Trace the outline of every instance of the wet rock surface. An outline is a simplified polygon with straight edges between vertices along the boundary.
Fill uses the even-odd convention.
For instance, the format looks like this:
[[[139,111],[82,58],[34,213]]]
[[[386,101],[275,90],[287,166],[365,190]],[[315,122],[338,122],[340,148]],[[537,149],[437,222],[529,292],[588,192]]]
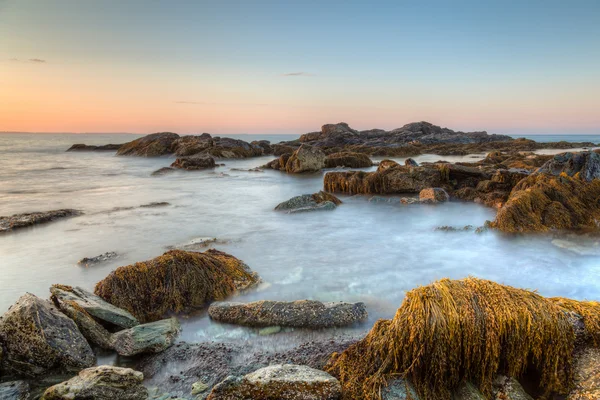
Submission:
[[[67,381],[48,388],[42,397],[42,400],[65,400],[82,399],[105,400],[148,400],[148,390],[142,385],[143,375],[141,372],[135,371],[129,368],[124,368],[109,366],[100,366],[81,370],[77,376]]]
[[[23,228],[45,223],[64,218],[76,216],[83,214],[80,211],[72,209],[62,209],[58,210],[55,210],[43,212],[25,213],[21,214],[15,214],[11,216],[0,216],[0,233],[11,231],[16,229]]]
[[[52,303],[41,299],[31,294],[24,294],[0,319],[0,341],[3,345],[2,368],[4,372],[28,376],[44,375],[53,372],[76,372],[83,368],[92,366],[95,362],[94,353],[74,322],[54,307]]]
[[[364,303],[350,303],[340,302],[324,303],[312,300],[301,300],[289,302],[264,300],[250,303],[216,302],[209,307],[209,314],[212,319],[221,322],[256,327],[282,326],[287,327],[309,328],[316,329],[346,326],[367,320],[368,314]]]
[[[152,172],[151,176],[161,176],[168,175],[177,171],[177,169],[176,168],[168,167],[163,167],[159,169],[153,172]]]
[[[74,144],[66,151],[71,152],[76,152],[81,151],[79,152],[94,151],[116,151],[120,149],[123,144],[118,144],[96,145]]]
[[[85,257],[78,261],[78,264],[87,267],[102,263],[116,258],[119,256],[116,252],[107,252],[100,255],[93,257]]]
[[[216,166],[214,158],[210,155],[201,153],[191,156],[177,158],[176,161],[171,164],[171,168],[191,170],[196,170],[213,168]]]
[[[495,399],[510,400],[534,400],[529,394],[527,394],[519,382],[515,378],[498,375],[494,381],[492,391]]]
[[[135,327],[120,331],[112,335],[112,347],[119,355],[126,356],[132,356],[144,353],[158,353],[163,351],[173,345],[180,330],[179,322],[174,318],[163,320],[136,326]]]
[[[326,192],[321,191],[314,194],[307,194],[299,196],[296,196],[286,201],[281,203],[275,207],[275,211],[283,211],[289,213],[293,213],[310,211],[329,210],[333,210],[343,202],[335,196]]]
[[[600,350],[592,347],[586,347],[581,353],[577,355],[574,368],[574,387],[567,398],[567,400],[583,400],[600,399]]]
[[[28,383],[24,381],[8,381],[10,382],[0,383],[0,400],[28,400],[30,397],[30,388]]]
[[[335,400],[341,398],[341,385],[335,378],[325,372],[305,366],[288,364],[286,365],[272,365],[258,370],[242,377],[229,377],[214,387],[207,399],[212,400],[244,400],[259,399],[266,400],[284,399],[295,400]]]
[[[442,188],[427,188],[422,190],[419,194],[419,201],[422,203],[440,203],[449,201],[449,196],[447,192]]]

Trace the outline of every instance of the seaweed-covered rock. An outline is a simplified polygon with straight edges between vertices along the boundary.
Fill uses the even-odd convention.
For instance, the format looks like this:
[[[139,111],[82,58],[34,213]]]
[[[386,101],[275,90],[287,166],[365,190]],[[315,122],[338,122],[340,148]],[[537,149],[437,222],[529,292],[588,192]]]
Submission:
[[[325,160],[325,167],[328,168],[342,167],[353,168],[362,168],[371,167],[373,163],[368,155],[360,153],[350,152],[340,152],[334,153],[328,155]]]
[[[308,194],[296,196],[286,201],[281,203],[275,207],[275,211],[285,211],[289,213],[303,212],[306,211],[329,210],[335,209],[342,201],[332,194],[321,191],[312,195]]]
[[[286,172],[291,173],[316,172],[320,171],[321,169],[325,167],[325,163],[326,155],[320,149],[307,145],[303,144],[290,156],[286,163],[285,168]]]
[[[341,386],[335,378],[325,372],[305,366],[287,364],[289,365],[273,365],[260,369],[241,378],[231,377],[214,387],[208,398],[210,400],[277,400],[281,399],[294,400],[335,400],[341,398]]]
[[[415,160],[411,158],[407,158],[404,163],[405,166],[409,166],[416,167],[420,165],[415,161]]]
[[[94,353],[74,322],[59,311],[49,302],[28,293],[22,296],[0,319],[0,341],[3,346],[2,367],[5,371],[19,375],[33,376],[46,374],[50,372],[74,372],[93,365],[95,361]]]
[[[29,384],[24,381],[8,381],[10,382],[0,383],[0,400],[29,400],[30,396],[30,391]]]
[[[216,165],[215,161],[213,157],[207,154],[201,153],[192,156],[180,157],[176,159],[176,161],[171,164],[172,168],[180,169],[193,170],[205,169],[214,168]]]
[[[222,322],[247,326],[259,327],[280,326],[318,329],[325,328],[347,326],[367,319],[368,314],[364,303],[352,303],[338,302],[324,303],[312,300],[300,300],[291,302],[277,301],[260,301],[248,303],[222,302],[214,302],[209,308],[209,314],[212,319]]]
[[[98,151],[117,151],[123,144],[116,144],[96,145],[74,144],[66,152],[75,152]]]
[[[123,368],[104,365],[98,367],[88,368],[79,372],[79,375],[67,381],[51,387],[46,390],[41,399],[42,400],[81,400],[85,399],[102,400],[148,400],[148,391],[143,385],[143,374],[130,368]]]
[[[420,191],[419,196],[419,201],[422,203],[437,203],[446,202],[449,200],[449,196],[447,192],[442,188],[427,188]]]
[[[401,164],[399,164],[395,161],[387,159],[380,161],[377,170],[379,172],[383,171],[390,168],[399,166]],[[407,166],[413,166],[415,165],[404,164]]]
[[[520,181],[513,189],[506,204],[499,211],[491,226],[507,233],[528,232],[545,232],[553,230],[599,230],[600,212],[600,179],[596,179],[590,182],[571,177],[563,173],[559,176],[544,174],[538,174],[532,175]]]
[[[589,182],[595,179],[600,179],[600,154],[590,151],[576,153],[568,152],[556,155],[539,168],[535,173],[545,173],[555,175],[560,175],[563,173],[571,177],[575,177]]]
[[[156,353],[161,352],[170,347],[174,342],[180,330],[180,326],[176,318],[167,319],[140,325],[124,330],[117,332],[112,335],[112,344],[113,348],[119,355],[126,356],[131,356],[143,353]]]
[[[257,274],[251,271],[247,265],[237,258],[216,250],[210,249],[203,253],[172,250],[154,259],[118,268],[96,285],[95,293],[110,303],[129,312],[142,322],[156,321],[170,312],[180,312],[203,307],[215,300],[222,300],[238,291],[246,289],[259,283],[260,279]]]
[[[62,209],[58,210],[55,210],[43,212],[25,213],[21,214],[15,214],[11,216],[0,216],[0,233],[45,223],[64,218],[81,215],[80,211],[72,209]]]
[[[160,133],[154,133],[124,144],[118,149],[117,154],[118,155],[150,157],[155,157],[170,154],[173,152],[173,143],[180,137],[178,134],[169,132],[162,132]]]

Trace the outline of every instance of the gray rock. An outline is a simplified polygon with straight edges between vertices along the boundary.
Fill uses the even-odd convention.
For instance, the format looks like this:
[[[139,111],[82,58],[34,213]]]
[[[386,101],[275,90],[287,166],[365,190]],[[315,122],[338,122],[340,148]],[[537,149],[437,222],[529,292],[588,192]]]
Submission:
[[[303,207],[296,208],[288,211],[289,214],[308,212],[315,211],[331,211],[336,209],[338,207],[334,203],[330,201],[325,201],[327,202],[319,203],[314,205]]]
[[[161,352],[170,347],[174,342],[180,330],[180,326],[176,318],[170,318],[133,327],[113,334],[112,339],[112,346],[119,355],[126,356],[131,356],[143,353],[156,353]]]
[[[447,192],[442,188],[427,188],[420,191],[419,196],[419,201],[422,203],[437,203],[446,202],[449,200],[449,196]]]
[[[210,400],[238,400],[275,399],[298,400],[335,400],[341,398],[341,385],[335,378],[325,372],[305,366],[287,364],[289,365],[273,365],[260,369],[241,378],[229,377],[221,383],[214,387],[208,398]]]
[[[317,172],[324,168],[325,166],[326,155],[320,150],[318,148],[303,144],[293,153],[287,161],[285,167],[286,172],[291,173]]]
[[[29,400],[30,396],[29,386],[27,382],[23,381],[11,381],[0,384],[0,400]]]
[[[53,371],[77,371],[95,364],[95,357],[88,343],[74,322],[54,307],[51,303],[28,293],[22,296],[0,319],[0,340],[3,344],[2,368],[6,371],[22,375],[37,376]]]
[[[314,194],[306,194],[294,197],[277,205],[275,208],[276,211],[285,211],[288,213],[331,210],[335,209],[338,205],[342,203],[336,196],[326,192],[321,191]]]
[[[116,144],[96,145],[74,144],[66,152],[76,152],[99,151],[117,151],[123,144]]]
[[[248,303],[222,302],[214,302],[209,308],[209,316],[216,321],[254,327],[264,327],[275,326],[309,328],[315,329],[345,326],[366,320],[368,316],[364,303],[347,303],[343,302],[327,303],[311,300],[301,300],[292,302],[276,301],[260,301]]]
[[[574,386],[568,397],[568,400],[577,400],[600,399],[600,349],[593,347],[587,347],[577,354],[574,366]]]
[[[501,375],[497,375],[493,383],[492,391],[494,398],[498,399],[507,400],[534,400],[529,394],[528,395],[518,381],[514,378]]]
[[[582,179],[589,182],[591,180],[600,178],[600,154],[590,151],[576,153],[568,152],[555,155],[554,158],[543,164],[535,173],[548,173],[554,175],[559,175],[563,172],[570,176],[578,175]]]
[[[100,255],[93,257],[86,257],[78,261],[78,264],[81,265],[88,267],[97,264],[105,262],[118,257],[118,254],[115,252],[107,252]]]
[[[123,368],[104,365],[102,366],[85,369],[79,372],[79,375],[67,381],[51,387],[46,390],[41,400],[71,400],[75,399],[112,400],[148,400],[148,391],[143,385],[143,374],[130,368]]]
[[[177,171],[177,169],[169,167],[163,167],[159,169],[151,173],[153,174],[150,175],[155,176],[161,176],[169,174]]]
[[[73,287],[62,285],[53,285],[50,289],[54,299],[60,303],[73,302],[92,316],[99,320],[104,321],[122,328],[130,328],[139,325],[139,321],[127,311],[114,306],[104,300],[100,297],[80,287]]]
[[[72,209],[62,209],[58,210],[54,210],[45,212],[40,212],[17,214],[10,216],[0,216],[0,233],[7,232],[16,229],[28,227],[53,221],[59,219],[81,215],[80,211]]]
[[[401,378],[390,380],[387,386],[383,387],[381,390],[381,400],[420,400],[420,398],[417,394],[416,391],[411,383]]]
[[[486,400],[485,396],[472,384],[469,382],[467,382],[462,384],[457,388],[453,394],[453,400]]]

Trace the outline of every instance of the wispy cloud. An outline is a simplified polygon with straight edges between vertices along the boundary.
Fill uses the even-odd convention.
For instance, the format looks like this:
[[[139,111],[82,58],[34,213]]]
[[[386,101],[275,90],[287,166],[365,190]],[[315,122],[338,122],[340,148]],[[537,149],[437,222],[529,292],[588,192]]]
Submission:
[[[48,62],[46,61],[48,60],[37,58],[33,58],[25,60],[23,60],[16,58],[11,58],[7,61],[13,62],[26,63],[37,63],[39,64]]]
[[[220,103],[214,102],[194,101],[174,101],[175,104],[190,105],[211,105],[232,106],[269,106],[272,104],[254,103]]]
[[[29,62],[38,63],[46,63],[46,60],[45,59],[33,58],[28,60]]]
[[[306,72],[299,71],[301,72],[294,72],[286,73],[282,74],[282,76],[287,77],[299,77],[297,76],[304,77],[311,77],[316,75]]]

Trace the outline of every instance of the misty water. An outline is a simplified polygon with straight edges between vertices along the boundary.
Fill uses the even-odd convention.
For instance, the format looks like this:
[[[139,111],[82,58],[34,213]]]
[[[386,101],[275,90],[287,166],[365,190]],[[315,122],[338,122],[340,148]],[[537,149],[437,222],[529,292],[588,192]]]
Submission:
[[[245,261],[266,282],[260,288],[235,298],[240,301],[314,299],[324,301],[361,301],[366,303],[370,316],[367,323],[350,329],[367,331],[378,318],[391,318],[408,290],[444,277],[463,278],[471,275],[522,288],[536,289],[544,296],[563,296],[579,299],[600,299],[600,264],[598,254],[584,255],[553,245],[549,236],[507,237],[497,233],[451,232],[435,231],[438,226],[479,226],[494,218],[495,210],[477,204],[456,202],[439,205],[405,205],[369,202],[369,196],[339,196],[345,202],[334,211],[290,215],[273,211],[277,204],[294,196],[319,191],[323,186],[323,174],[291,175],[269,170],[258,172],[235,171],[263,165],[274,157],[218,161],[227,164],[210,171],[182,172],[152,178],[151,172],[172,163],[170,158],[115,157],[113,152],[66,153],[72,143],[100,144],[125,142],[136,137],[131,135],[0,135],[0,215],[65,208],[77,208],[85,215],[0,235],[0,313],[4,311],[27,291],[45,298],[52,283],[76,285],[92,290],[95,284],[117,267],[152,258],[164,253],[169,246],[180,245],[201,237],[215,237],[220,241],[213,246]],[[293,341],[308,334],[299,330],[262,339],[256,330],[214,323],[203,313],[181,319],[183,331],[180,337],[184,341],[227,340]],[[78,266],[77,260],[109,251],[120,253],[117,259],[91,267]],[[425,155],[414,158],[418,161],[474,161],[484,154],[459,157]],[[152,208],[138,207],[153,202],[169,202],[168,206]],[[319,333],[328,335],[341,330]]]

